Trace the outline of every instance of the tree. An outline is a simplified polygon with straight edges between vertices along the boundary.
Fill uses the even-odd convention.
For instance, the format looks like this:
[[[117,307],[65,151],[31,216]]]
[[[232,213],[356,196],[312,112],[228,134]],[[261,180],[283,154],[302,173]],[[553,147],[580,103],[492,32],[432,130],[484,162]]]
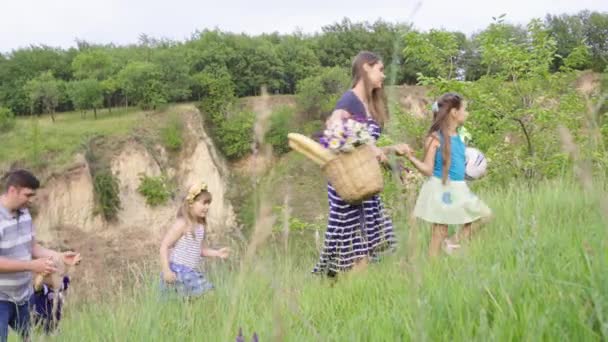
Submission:
[[[437,76],[450,79],[456,76],[456,63],[461,53],[459,46],[459,37],[454,33],[432,29],[427,33],[422,33],[415,31],[410,32],[405,35],[405,47],[403,51],[405,58],[405,63],[412,61],[419,65],[425,65],[425,69],[421,73],[431,76]]]
[[[303,37],[297,36],[284,36],[281,40],[277,49],[277,53],[284,66],[284,92],[289,93],[295,93],[298,82],[305,78],[317,73],[320,67],[320,62],[312,49],[308,46],[306,41]]]
[[[5,107],[0,107],[0,132],[6,132],[11,130],[15,125],[16,121],[14,115],[10,109]]]
[[[196,84],[197,92],[201,98],[201,105],[204,112],[212,120],[212,124],[218,125],[225,120],[226,108],[234,101],[235,95],[235,87],[228,70],[224,67],[209,66],[208,68],[193,76],[194,83]]]
[[[167,91],[166,86],[162,81],[162,73],[157,65],[147,62],[130,62],[117,76],[117,80],[126,97],[137,104],[143,109],[155,109],[159,106],[167,102]]]
[[[353,22],[345,17],[341,22],[322,27],[322,33],[313,38],[314,50],[323,67],[330,67],[337,66],[349,69],[353,58],[359,51],[366,50],[374,52],[383,60],[387,70],[395,70],[388,73],[390,82],[398,83],[402,81],[402,77],[395,67],[403,65],[400,40],[402,36],[409,31],[409,25],[398,23],[394,24],[379,20],[373,23],[365,22]]]
[[[60,83],[53,75],[51,71],[48,71],[43,73],[39,76],[27,82],[25,86],[26,92],[28,95],[31,112],[34,113],[38,108],[42,108],[42,112],[50,114],[53,122],[55,121],[54,113],[59,101],[61,95],[60,88]]]
[[[586,45],[582,44],[577,46],[569,53],[567,57],[563,59],[563,64],[564,70],[572,69],[577,70],[584,70],[590,67],[592,63],[591,56],[589,49]]]
[[[94,49],[79,53],[74,59],[72,63],[72,68],[77,79],[94,79],[101,81],[109,77],[112,70],[112,61],[110,56],[104,51],[100,49]]]
[[[45,72],[50,71],[57,79],[66,81],[72,78],[71,63],[71,58],[73,58],[73,51],[67,51],[42,45],[15,50],[5,56],[5,61],[0,64],[0,101],[12,110],[16,115],[25,114],[31,111],[30,100],[25,88],[27,82]]]
[[[603,13],[584,11],[579,14],[582,18],[584,25],[585,41],[590,50],[593,70],[600,72],[604,70],[608,65],[608,13]]]
[[[550,36],[549,32],[540,20],[534,19],[528,25],[528,30],[523,39],[518,39],[511,25],[504,24],[501,19],[492,25],[478,36],[482,58],[482,65],[487,66],[487,74],[496,73],[508,80],[514,80],[548,73],[556,51],[556,40]]]
[[[239,81],[235,84],[237,96],[252,96],[260,94],[260,90],[264,85],[270,93],[275,93],[284,87],[284,68],[282,60],[278,56],[275,45],[274,47],[271,42],[260,37],[253,38],[245,35],[232,35],[228,41],[234,52],[234,59],[227,66],[233,79]]]
[[[576,16],[563,14],[561,15],[547,15],[545,19],[545,24],[551,35],[556,40],[556,50],[557,58],[554,59],[551,67],[553,71],[559,70],[564,64],[565,59],[568,57],[575,47],[579,46],[585,39],[584,24],[580,16]]]
[[[310,119],[319,119],[330,112],[342,93],[348,89],[350,80],[345,69],[337,67],[331,68],[323,68],[318,75],[311,76],[301,81],[297,86],[297,98],[299,110],[307,114]]]
[[[89,109],[93,109],[95,120],[97,117],[97,108],[101,107],[103,103],[103,88],[100,82],[95,79],[86,79],[68,83],[68,93],[75,108],[84,112]]]
[[[171,48],[157,49],[152,56],[152,60],[154,64],[158,65],[161,75],[161,80],[166,87],[168,100],[174,102],[189,99],[192,94],[191,86],[192,82],[191,78],[189,75],[189,69],[184,52],[180,47],[175,47]]]
[[[119,88],[118,80],[114,77],[109,78],[104,80],[100,82],[100,83],[107,107],[110,113],[114,104],[113,100]]]

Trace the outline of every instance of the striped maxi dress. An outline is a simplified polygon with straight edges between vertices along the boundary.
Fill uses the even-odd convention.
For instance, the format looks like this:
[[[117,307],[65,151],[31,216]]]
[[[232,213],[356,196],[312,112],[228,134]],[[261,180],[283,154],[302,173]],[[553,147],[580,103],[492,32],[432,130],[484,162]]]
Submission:
[[[358,205],[352,205],[344,201],[336,192],[332,185],[328,183],[328,191],[329,211],[327,228],[324,239],[324,246],[317,264],[312,273],[332,275],[351,269],[357,261],[368,256],[372,261],[377,260],[381,252],[393,250],[396,242],[392,223],[385,211],[380,197],[376,195]],[[351,90],[343,95],[335,109],[345,109],[360,121],[366,121],[368,130],[375,140],[379,139],[381,132],[381,128],[371,117],[366,115],[365,107]]]

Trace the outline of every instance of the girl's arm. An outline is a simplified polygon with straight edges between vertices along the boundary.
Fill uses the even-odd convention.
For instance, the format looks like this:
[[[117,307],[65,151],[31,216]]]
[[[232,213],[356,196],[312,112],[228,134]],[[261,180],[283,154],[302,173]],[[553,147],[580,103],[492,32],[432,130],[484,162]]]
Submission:
[[[401,156],[409,154],[410,149],[409,145],[404,143],[399,143],[401,144],[398,144],[387,146],[381,148],[384,153],[387,154],[394,153],[399,156]]]
[[[421,161],[414,156],[411,150],[408,153],[408,158],[417,169],[423,174],[427,176],[431,176],[433,172],[435,159],[435,155],[439,146],[439,141],[435,136],[431,135],[426,139],[425,144],[425,154],[424,159],[425,160]]]
[[[218,249],[214,249],[208,248],[203,245],[201,249],[201,256],[206,257],[218,257],[223,259],[228,257],[230,252],[230,249],[226,247]]]
[[[172,273],[169,265],[169,249],[173,247],[178,240],[184,233],[185,223],[181,220],[177,220],[166,233],[160,245],[160,258],[161,266],[163,274]]]

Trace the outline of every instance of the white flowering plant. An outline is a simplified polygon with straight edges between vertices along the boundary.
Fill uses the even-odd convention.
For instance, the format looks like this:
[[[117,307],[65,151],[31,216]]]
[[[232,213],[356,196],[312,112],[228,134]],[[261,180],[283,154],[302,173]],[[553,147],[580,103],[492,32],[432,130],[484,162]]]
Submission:
[[[365,123],[350,118],[342,120],[335,121],[327,127],[320,139],[321,144],[334,153],[347,152],[345,153],[352,152],[357,147],[372,142],[373,138],[370,134]]]

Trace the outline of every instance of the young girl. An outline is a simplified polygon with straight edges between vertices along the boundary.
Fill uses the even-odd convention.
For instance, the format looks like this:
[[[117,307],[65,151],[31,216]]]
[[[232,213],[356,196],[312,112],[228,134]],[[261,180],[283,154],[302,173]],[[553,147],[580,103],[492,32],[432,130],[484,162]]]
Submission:
[[[429,177],[421,189],[414,211],[415,216],[433,224],[429,253],[432,257],[438,255],[442,245],[448,253],[455,249],[460,247],[459,242],[464,238],[470,238],[472,231],[472,224],[479,219],[491,216],[491,210],[475,195],[470,191],[465,181],[465,144],[457,132],[458,127],[462,126],[468,115],[466,108],[466,103],[460,95],[453,93],[446,93],[438,99],[437,106],[434,110],[434,121],[428,133],[425,143],[425,154],[423,162],[414,157],[411,150],[407,151],[408,158],[420,172]],[[450,224],[461,224],[465,226],[454,236],[448,239],[448,228]]]
[[[212,198],[204,182],[191,187],[178,212],[176,221],[165,235],[160,247],[160,255],[162,271],[162,288],[166,290],[172,287],[179,294],[186,297],[198,296],[214,287],[198,269],[202,257],[215,257],[226,258],[229,254],[229,248],[222,248],[218,250],[203,247],[204,231],[206,223],[206,217]]]

